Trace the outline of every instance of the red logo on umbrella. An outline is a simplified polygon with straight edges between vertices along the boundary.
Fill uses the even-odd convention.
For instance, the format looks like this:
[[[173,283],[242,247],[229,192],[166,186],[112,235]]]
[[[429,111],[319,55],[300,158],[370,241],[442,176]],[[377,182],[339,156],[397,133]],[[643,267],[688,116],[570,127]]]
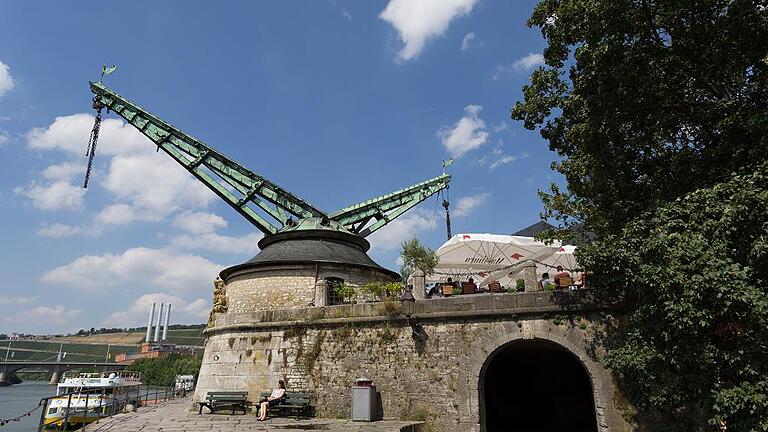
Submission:
[[[510,256],[510,258],[512,258],[518,260],[523,257],[525,256],[518,253],[515,253]]]
[[[463,235],[462,238],[462,240],[466,239],[470,239],[470,235]]]

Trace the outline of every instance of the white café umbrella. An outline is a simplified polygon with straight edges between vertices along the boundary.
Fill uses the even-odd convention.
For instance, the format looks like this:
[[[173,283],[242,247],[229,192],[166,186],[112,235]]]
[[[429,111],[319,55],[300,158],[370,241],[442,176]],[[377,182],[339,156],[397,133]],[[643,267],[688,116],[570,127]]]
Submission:
[[[444,282],[449,277],[456,281],[463,280],[473,277],[476,283],[482,284],[491,273],[500,269],[513,267],[527,260],[534,260],[538,261],[547,258],[559,250],[561,246],[560,241],[549,245],[530,237],[490,234],[470,234],[456,234],[436,251],[438,262],[433,274],[427,277],[427,283]]]
[[[577,247],[572,245],[561,245],[547,256],[536,259],[536,267],[537,279],[546,272],[553,276],[558,266],[562,266],[564,270],[570,273],[575,279],[577,274],[581,272],[580,267],[576,259],[574,254]],[[520,273],[523,268],[522,264],[517,266],[508,268],[502,268],[491,273],[488,277],[483,280],[483,285],[496,281],[505,286],[512,284],[513,279],[520,277]]]

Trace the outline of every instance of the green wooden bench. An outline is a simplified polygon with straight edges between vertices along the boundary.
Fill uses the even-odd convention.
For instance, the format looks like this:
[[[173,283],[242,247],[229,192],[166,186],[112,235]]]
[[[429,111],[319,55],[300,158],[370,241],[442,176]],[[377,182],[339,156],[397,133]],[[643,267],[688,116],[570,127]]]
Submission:
[[[284,400],[281,404],[268,408],[268,415],[287,416],[295,416],[298,421],[303,415],[305,419],[311,415],[310,392],[296,392],[286,391]],[[268,398],[271,394],[271,392],[262,392],[261,395],[262,399]]]
[[[246,391],[216,391],[214,392],[209,392],[208,391],[204,402],[198,402],[199,406],[199,414],[202,414],[203,407],[207,407],[213,414],[219,408],[231,406],[233,416],[238,407],[245,415],[246,411],[247,398],[248,392]]]

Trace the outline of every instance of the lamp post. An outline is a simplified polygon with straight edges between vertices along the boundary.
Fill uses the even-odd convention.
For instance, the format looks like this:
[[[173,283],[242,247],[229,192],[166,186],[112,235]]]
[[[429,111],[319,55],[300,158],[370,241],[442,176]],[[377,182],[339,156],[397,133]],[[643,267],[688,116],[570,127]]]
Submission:
[[[415,299],[412,293],[410,286],[406,286],[406,288],[400,299],[402,307],[402,311],[406,318],[409,325],[410,323],[410,319],[413,314],[415,307]]]

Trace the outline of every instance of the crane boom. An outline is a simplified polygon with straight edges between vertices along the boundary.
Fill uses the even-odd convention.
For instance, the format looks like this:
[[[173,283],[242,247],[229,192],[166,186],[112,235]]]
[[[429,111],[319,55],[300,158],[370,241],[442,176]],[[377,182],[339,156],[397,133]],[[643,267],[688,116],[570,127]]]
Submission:
[[[266,234],[276,233],[278,228],[249,207],[249,203],[253,203],[283,225],[287,224],[290,214],[298,218],[323,217],[325,213],[272,182],[254,173],[201,141],[194,138],[165,121],[143,109],[100,83],[90,82],[91,90],[102,104],[119,115],[151,140],[248,220]],[[225,187],[223,183],[215,179],[214,174],[230,187]]]
[[[329,215],[281,187],[248,169],[216,150],[135,104],[99,82],[90,82],[90,87],[94,95],[94,108],[105,107],[121,116],[125,121],[137,129],[188,171],[259,229],[267,235],[296,226],[294,217],[300,220],[312,218],[335,221],[349,231],[364,237],[379,229],[398,216],[448,186],[451,176],[445,174],[391,193],[347,207]],[[257,209],[275,221],[268,221]]]
[[[383,226],[406,211],[443,189],[448,187],[451,177],[447,173],[434,178],[408,187],[392,193],[384,195],[338,210],[330,215],[331,219],[345,226],[353,232],[365,237]],[[372,224],[367,225],[371,220],[375,220]]]

